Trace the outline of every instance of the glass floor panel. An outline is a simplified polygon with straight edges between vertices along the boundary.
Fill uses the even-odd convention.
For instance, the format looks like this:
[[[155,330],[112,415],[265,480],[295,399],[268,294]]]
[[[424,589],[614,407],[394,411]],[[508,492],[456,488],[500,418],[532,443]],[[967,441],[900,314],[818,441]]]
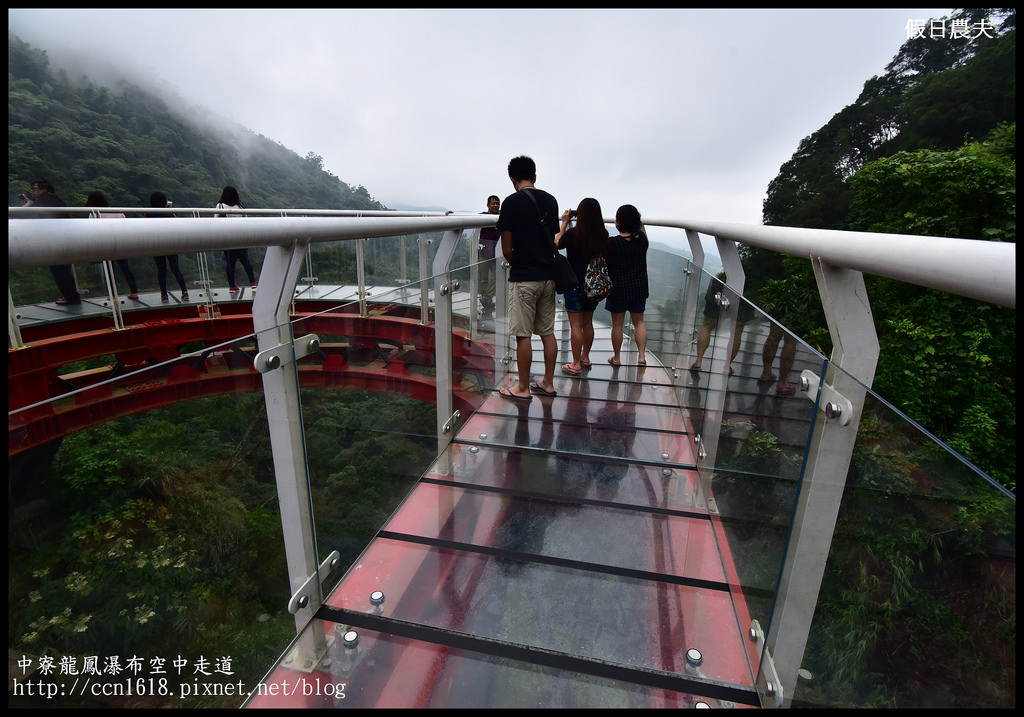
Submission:
[[[716,506],[705,498],[696,470],[696,442],[681,390],[660,366],[614,368],[596,358],[585,378],[555,373],[555,397],[535,395],[528,401],[512,401],[492,390],[459,428],[445,455],[420,480],[340,582],[247,706],[370,707],[758,707],[753,675],[759,655],[749,640],[750,615]]]
[[[711,697],[685,689],[674,689],[635,681],[637,676],[595,666],[592,673],[569,661],[563,666],[555,656],[547,660],[553,664],[538,664],[533,655],[529,660],[499,653],[503,646],[487,651],[437,644],[363,628],[349,630],[350,626],[316,619],[310,628],[324,632],[327,655],[317,671],[294,671],[280,664],[243,705],[250,708],[395,708],[399,709],[460,708],[750,708],[749,704],[726,699],[732,695],[730,689],[706,680],[680,678],[680,687],[694,685],[704,692],[720,692],[723,696]],[[649,672],[641,676],[649,682],[668,681],[672,678]],[[749,692],[739,691],[740,698],[753,698]],[[355,645],[344,637],[357,634]]]

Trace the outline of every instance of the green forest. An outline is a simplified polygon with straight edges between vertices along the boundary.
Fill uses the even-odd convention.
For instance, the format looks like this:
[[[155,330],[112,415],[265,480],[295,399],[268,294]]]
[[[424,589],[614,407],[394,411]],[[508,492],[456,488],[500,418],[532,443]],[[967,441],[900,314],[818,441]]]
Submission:
[[[19,520],[9,520],[10,553],[20,563],[9,579],[9,647],[26,654],[124,654],[146,644],[151,654],[232,655],[244,680],[257,681],[293,636],[274,479],[262,395],[235,395],[164,409],[95,426],[9,465],[12,475],[49,477],[10,487]],[[919,37],[904,43],[882,76],[868,79],[859,97],[801,143],[770,185],[763,210],[764,224],[1015,241],[1015,12],[971,9],[953,16],[992,22],[990,35],[939,42]],[[38,176],[48,177],[68,204],[83,206],[88,192],[100,188],[116,206],[144,206],[153,190],[164,192],[179,206],[212,206],[226,184],[244,187],[243,201],[250,206],[326,209],[384,209],[362,185],[350,185],[325,171],[314,151],[303,157],[266,137],[193,124],[164,100],[133,84],[105,87],[50,64],[46,53],[10,35],[9,40],[9,206]],[[873,390],[1009,489],[1015,491],[1015,311],[874,277],[866,279],[882,348]],[[435,454],[433,407],[400,396],[326,390],[302,396],[322,543],[355,557]],[[828,333],[809,262],[742,247],[749,298],[828,356]],[[239,700],[197,700],[177,707],[235,707]],[[129,705],[122,699],[88,706],[165,706],[158,700]],[[113,587],[129,596],[129,605],[104,599]]]
[[[1015,13],[972,8],[953,14],[973,25],[985,19],[994,30],[973,38],[941,41],[925,37],[906,40],[881,77],[870,77],[858,98],[802,143],[769,185],[762,220],[768,225],[910,234],[1015,242]],[[1015,310],[875,277],[865,277],[880,343],[880,354],[873,390],[1010,490],[1015,490]],[[741,246],[747,274],[746,296],[828,356],[832,348],[810,261]]]

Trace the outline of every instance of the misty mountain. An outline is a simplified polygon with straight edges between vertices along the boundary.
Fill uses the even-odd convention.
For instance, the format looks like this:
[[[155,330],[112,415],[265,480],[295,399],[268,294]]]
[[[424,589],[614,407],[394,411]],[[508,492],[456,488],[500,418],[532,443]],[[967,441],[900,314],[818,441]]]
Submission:
[[[105,79],[102,85],[74,70],[54,66],[45,50],[36,49],[9,34],[9,206],[21,206],[18,195],[27,190],[31,181],[44,176],[54,184],[59,195],[70,205],[83,206],[89,191],[102,190],[115,206],[146,206],[151,192],[162,191],[178,206],[214,206],[224,185],[237,186],[244,205],[251,207],[290,207],[320,209],[385,209],[362,185],[352,186],[322,168],[321,158],[311,152],[305,158],[273,140],[234,124],[193,111],[183,100],[170,99],[126,79]]]

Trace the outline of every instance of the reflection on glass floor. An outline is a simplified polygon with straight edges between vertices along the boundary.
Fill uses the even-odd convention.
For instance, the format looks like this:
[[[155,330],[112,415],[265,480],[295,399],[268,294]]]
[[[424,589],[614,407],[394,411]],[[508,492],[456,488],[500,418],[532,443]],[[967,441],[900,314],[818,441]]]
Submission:
[[[664,367],[609,366],[610,338],[599,330],[591,367],[581,378],[555,373],[556,396],[511,402],[494,391],[460,429],[448,456],[452,471],[429,470],[330,595],[318,615],[247,703],[249,707],[392,707],[421,708],[757,706],[752,676],[757,658],[746,635],[750,620],[730,556],[718,549],[725,544],[722,526],[701,490],[696,471],[693,434]]]

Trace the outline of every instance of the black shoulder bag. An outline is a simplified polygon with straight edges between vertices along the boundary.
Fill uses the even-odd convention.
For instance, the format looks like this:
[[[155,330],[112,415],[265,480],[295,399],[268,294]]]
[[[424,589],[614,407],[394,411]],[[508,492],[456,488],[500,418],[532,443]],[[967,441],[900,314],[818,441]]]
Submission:
[[[538,203],[531,193],[522,188],[520,191],[528,196],[536,208],[543,236],[547,237],[550,243],[555,263],[555,285],[557,293],[564,294],[578,287],[579,280],[567,259],[558,249],[546,228]]]

